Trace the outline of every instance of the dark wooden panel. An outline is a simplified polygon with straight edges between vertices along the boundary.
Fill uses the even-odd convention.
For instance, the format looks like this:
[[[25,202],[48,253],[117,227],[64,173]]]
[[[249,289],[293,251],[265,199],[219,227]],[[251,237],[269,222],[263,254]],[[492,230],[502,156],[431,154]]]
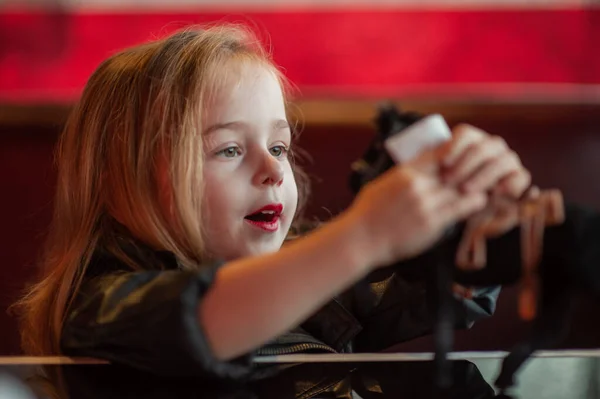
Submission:
[[[597,172],[600,168],[600,105],[552,104],[532,105],[411,103],[405,102],[408,108],[429,112],[443,112],[452,124],[462,121],[472,123],[496,134],[502,135],[521,156],[525,164],[533,173],[536,183],[544,187],[557,187],[563,190],[568,199],[600,208],[600,180]],[[3,252],[0,264],[0,309],[4,309],[16,296],[24,281],[32,276],[34,263],[50,216],[55,174],[52,164],[53,147],[66,113],[64,107],[43,107],[37,109],[0,106],[0,240]],[[305,167],[315,178],[309,214],[324,220],[344,209],[353,199],[346,185],[351,162],[361,156],[373,133],[369,121],[373,114],[372,102],[304,102],[299,105],[307,118],[300,144],[313,158]],[[470,337],[470,343],[481,349],[509,348],[526,329],[526,325],[517,321],[514,310],[514,296],[509,289],[501,299],[497,317],[480,324]],[[598,330],[591,328],[586,307],[580,310],[568,344],[572,347],[593,346],[597,343]],[[18,353],[17,338],[14,321],[2,310],[0,314],[0,355]]]
[[[23,288],[23,283],[33,275],[35,262],[52,212],[51,205],[55,183],[55,175],[52,165],[52,149],[57,136],[56,130],[42,127],[0,127],[0,239],[2,251],[0,266],[0,355],[17,353],[18,339],[15,328],[15,321],[6,314],[6,308]]]

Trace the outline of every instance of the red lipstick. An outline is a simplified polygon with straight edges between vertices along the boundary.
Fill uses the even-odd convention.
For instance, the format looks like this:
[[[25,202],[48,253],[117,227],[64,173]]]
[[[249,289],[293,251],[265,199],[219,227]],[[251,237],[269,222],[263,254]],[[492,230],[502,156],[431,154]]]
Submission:
[[[276,232],[279,228],[279,222],[283,209],[283,205],[279,203],[273,203],[262,207],[248,215],[244,218],[246,222],[253,226],[261,229],[268,232]]]

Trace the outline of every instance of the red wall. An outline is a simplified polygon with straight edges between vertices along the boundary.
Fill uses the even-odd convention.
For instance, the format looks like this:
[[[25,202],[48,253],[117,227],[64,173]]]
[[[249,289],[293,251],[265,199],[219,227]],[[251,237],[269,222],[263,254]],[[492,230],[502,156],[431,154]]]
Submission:
[[[0,11],[0,100],[68,101],[76,97],[92,72],[102,60],[122,48],[163,36],[186,25],[219,22],[243,23],[254,29],[273,52],[275,60],[304,95],[349,95],[361,98],[467,95],[472,91],[481,94],[513,98],[528,94],[556,96],[582,94],[574,84],[600,85],[600,52],[596,51],[600,36],[600,9],[585,4],[560,7],[528,7],[525,1],[517,7],[495,7],[481,9],[420,7],[409,9],[390,7],[378,9],[365,5],[352,8],[292,7],[283,5],[266,12],[225,9],[199,5],[190,10],[178,12],[140,10],[128,12],[86,12],[84,1],[82,12],[44,13]]]

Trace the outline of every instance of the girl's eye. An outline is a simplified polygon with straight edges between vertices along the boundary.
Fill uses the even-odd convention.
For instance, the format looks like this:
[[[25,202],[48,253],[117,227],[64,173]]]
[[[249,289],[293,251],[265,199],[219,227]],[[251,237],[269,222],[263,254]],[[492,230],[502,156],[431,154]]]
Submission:
[[[241,155],[241,150],[239,147],[235,146],[231,146],[217,152],[216,155],[221,156],[228,158],[233,158],[237,156]]]
[[[287,147],[283,145],[276,145],[278,146],[271,147],[269,150],[272,155],[278,158],[287,155],[288,151],[289,151]]]

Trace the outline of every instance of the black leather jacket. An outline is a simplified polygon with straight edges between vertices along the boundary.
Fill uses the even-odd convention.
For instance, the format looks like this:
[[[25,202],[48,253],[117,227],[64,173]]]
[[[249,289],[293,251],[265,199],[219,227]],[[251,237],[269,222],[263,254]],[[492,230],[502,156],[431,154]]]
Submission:
[[[432,322],[427,304],[424,284],[405,281],[397,272],[361,281],[328,303],[298,327],[266,344],[255,352],[228,362],[215,360],[197,317],[197,306],[211,285],[220,264],[207,265],[197,272],[181,270],[173,253],[153,251],[138,243],[127,242],[123,247],[130,256],[145,267],[145,271],[134,272],[123,262],[107,251],[98,250],[93,258],[64,326],[61,342],[62,353],[71,356],[95,357],[161,376],[190,376],[240,380],[252,379],[260,375],[260,369],[252,364],[252,356],[309,352],[373,352],[430,333]],[[457,328],[469,327],[477,319],[490,316],[494,311],[499,287],[480,290],[473,300],[456,301]]]

